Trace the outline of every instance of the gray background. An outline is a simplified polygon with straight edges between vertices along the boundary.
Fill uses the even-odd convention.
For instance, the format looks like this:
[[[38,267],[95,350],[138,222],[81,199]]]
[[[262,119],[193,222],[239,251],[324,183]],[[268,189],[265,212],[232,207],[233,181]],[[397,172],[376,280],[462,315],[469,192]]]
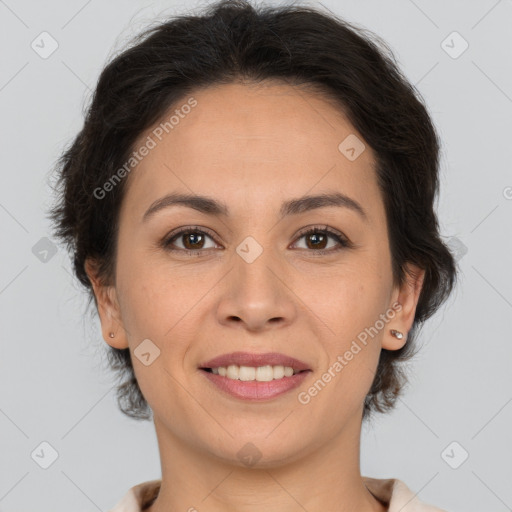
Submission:
[[[52,255],[52,242],[43,240],[50,232],[45,210],[53,202],[48,184],[56,158],[81,126],[83,108],[108,57],[157,16],[194,9],[196,2],[50,0],[45,2],[0,0],[0,89],[2,164],[0,192],[0,224],[2,239],[0,278],[1,352],[0,361],[0,511],[107,511],[134,484],[160,477],[159,456],[152,423],[131,421],[116,409],[113,378],[107,370],[98,320],[85,315],[85,296],[70,275],[70,260],[62,248]],[[400,478],[425,501],[451,511],[512,511],[512,381],[511,377],[512,277],[511,269],[512,161],[512,1],[465,1],[427,0],[368,1],[323,1],[324,7],[378,34],[391,45],[404,72],[423,94],[443,140],[442,183],[439,210],[442,231],[456,252],[460,267],[460,285],[448,303],[423,329],[422,350],[410,366],[411,383],[396,410],[362,429],[362,474],[379,478]],[[30,45],[45,30],[58,42],[58,49],[44,60]],[[44,457],[37,457],[45,440],[58,452],[58,458],[47,470],[40,467],[51,451],[43,446]],[[451,32],[456,31],[470,46],[459,56],[465,42]]]

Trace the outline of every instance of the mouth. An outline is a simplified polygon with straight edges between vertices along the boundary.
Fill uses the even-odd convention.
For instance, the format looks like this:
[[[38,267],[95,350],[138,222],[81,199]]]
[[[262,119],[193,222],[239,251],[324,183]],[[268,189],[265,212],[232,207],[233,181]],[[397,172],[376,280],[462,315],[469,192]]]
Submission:
[[[216,388],[238,399],[258,401],[273,399],[290,391],[300,385],[312,370],[306,363],[295,358],[278,353],[255,354],[244,352],[236,352],[229,354],[224,354],[201,364],[198,368]]]
[[[259,354],[246,352],[235,352],[227,354],[223,354],[203,363],[198,367],[202,370],[231,379],[246,381],[254,380],[266,382],[273,380],[292,376],[298,373],[311,370],[306,363],[290,356],[276,352]]]

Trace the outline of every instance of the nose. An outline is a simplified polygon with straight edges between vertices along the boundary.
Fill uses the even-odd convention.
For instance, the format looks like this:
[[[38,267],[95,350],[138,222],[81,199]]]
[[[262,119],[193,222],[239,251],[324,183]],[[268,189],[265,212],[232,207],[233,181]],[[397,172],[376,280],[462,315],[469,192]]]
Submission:
[[[284,327],[291,324],[297,316],[297,303],[291,287],[290,276],[285,274],[284,265],[280,263],[271,250],[265,249],[254,261],[248,262],[236,252],[233,259],[234,268],[226,276],[217,310],[218,320],[223,325],[240,328],[254,332]]]

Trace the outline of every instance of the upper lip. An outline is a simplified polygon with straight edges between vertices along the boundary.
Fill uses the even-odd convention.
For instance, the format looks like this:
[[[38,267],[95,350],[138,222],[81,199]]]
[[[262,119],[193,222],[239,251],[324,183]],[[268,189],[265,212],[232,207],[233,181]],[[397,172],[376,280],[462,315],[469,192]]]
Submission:
[[[220,355],[200,365],[200,368],[211,368],[226,367],[230,365],[257,367],[269,365],[274,366],[280,365],[290,367],[296,370],[310,370],[309,366],[305,363],[295,358],[279,353],[273,352],[259,354],[244,352],[232,352],[232,353]]]

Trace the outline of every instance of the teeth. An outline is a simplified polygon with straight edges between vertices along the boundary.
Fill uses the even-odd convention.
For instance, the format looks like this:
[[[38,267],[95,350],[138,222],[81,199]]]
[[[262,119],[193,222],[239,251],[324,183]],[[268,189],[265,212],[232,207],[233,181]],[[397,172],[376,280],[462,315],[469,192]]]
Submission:
[[[300,372],[290,367],[280,365],[272,366],[269,365],[257,367],[242,366],[234,365],[230,365],[226,367],[222,367],[212,368],[212,373],[232,379],[244,381],[254,381],[254,380],[262,382],[289,377]]]
[[[238,379],[239,375],[239,367],[235,365],[230,365],[227,367],[227,371],[226,376],[229,378],[234,379]]]

